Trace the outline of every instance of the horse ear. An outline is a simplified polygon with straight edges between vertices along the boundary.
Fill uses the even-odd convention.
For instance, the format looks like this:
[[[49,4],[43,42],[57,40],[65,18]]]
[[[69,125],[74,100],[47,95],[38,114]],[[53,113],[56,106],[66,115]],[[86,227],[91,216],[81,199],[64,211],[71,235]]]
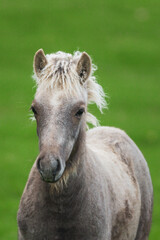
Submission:
[[[40,74],[42,69],[46,66],[47,62],[47,60],[44,53],[43,49],[40,49],[35,53],[33,65],[34,69],[34,71],[38,77]]]
[[[78,75],[79,75],[82,82],[85,82],[88,78],[90,74],[91,70],[91,59],[87,53],[83,52],[79,60],[77,66],[77,70],[76,68]]]

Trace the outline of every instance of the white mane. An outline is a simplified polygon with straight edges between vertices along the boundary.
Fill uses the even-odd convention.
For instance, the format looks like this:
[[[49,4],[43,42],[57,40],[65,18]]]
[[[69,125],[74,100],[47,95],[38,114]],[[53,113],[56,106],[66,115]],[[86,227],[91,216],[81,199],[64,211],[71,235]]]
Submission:
[[[35,72],[33,78],[35,79],[38,89],[40,88],[44,89],[61,88],[65,90],[65,92],[69,92],[73,91],[78,93],[82,89],[82,85],[87,91],[88,99],[88,104],[93,103],[95,103],[102,113],[102,109],[106,107],[105,94],[101,86],[97,83],[94,73],[97,68],[94,64],[92,64],[91,73],[87,80],[83,83],[78,74],[76,70],[77,63],[80,58],[82,53],[78,51],[77,51],[72,55],[68,53],[60,52],[59,50],[59,52],[51,54],[47,54],[46,57],[47,61],[47,65],[42,69],[40,74],[38,77]],[[87,112],[87,122],[92,124],[92,125],[96,126],[98,125],[98,121],[95,116]]]

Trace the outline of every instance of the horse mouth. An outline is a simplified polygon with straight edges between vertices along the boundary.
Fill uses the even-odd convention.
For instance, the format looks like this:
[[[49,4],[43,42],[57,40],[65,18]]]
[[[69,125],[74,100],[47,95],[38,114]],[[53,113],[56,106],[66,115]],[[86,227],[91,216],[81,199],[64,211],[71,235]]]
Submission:
[[[41,174],[41,179],[45,182],[50,183],[54,183],[58,182],[63,175],[65,168],[64,170],[60,169],[62,170],[57,174],[56,175],[52,174],[48,174],[43,172],[39,170],[40,176]]]

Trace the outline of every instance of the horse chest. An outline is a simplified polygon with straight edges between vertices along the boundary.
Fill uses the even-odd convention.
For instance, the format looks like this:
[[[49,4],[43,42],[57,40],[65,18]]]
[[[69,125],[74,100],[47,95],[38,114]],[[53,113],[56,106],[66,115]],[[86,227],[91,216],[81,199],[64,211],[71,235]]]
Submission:
[[[42,208],[34,209],[34,211],[29,214],[26,213],[27,209],[23,208],[20,213],[21,217],[19,219],[19,228],[24,240],[69,240],[67,239],[74,240],[82,240],[86,239],[91,240],[103,239],[104,234],[102,229],[104,225],[104,221],[97,216],[90,212],[87,213],[85,204],[81,207],[81,211],[79,211],[79,207],[73,206],[73,208],[60,205],[56,212],[55,209],[46,208]],[[32,207],[29,208],[32,209]]]

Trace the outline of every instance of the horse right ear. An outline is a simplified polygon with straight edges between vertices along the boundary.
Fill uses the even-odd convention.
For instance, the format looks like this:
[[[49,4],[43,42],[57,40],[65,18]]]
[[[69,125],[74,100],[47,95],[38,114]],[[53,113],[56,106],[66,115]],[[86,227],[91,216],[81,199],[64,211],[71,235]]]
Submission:
[[[42,69],[46,66],[47,62],[47,60],[44,53],[43,49],[40,49],[35,53],[33,65],[34,71],[39,78]]]

